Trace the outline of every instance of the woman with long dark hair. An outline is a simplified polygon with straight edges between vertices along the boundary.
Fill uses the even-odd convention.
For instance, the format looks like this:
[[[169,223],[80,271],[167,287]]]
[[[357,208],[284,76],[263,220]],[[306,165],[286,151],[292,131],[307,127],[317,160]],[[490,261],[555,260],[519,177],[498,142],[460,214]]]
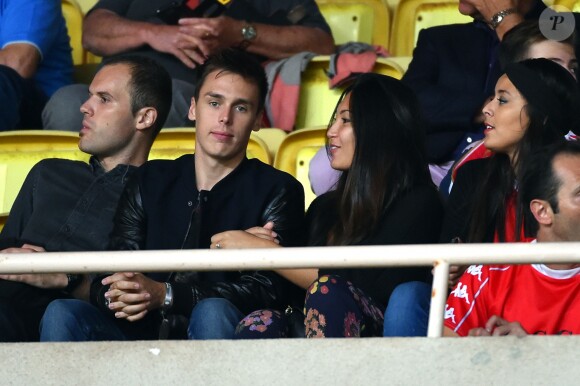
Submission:
[[[341,95],[327,132],[327,149],[333,168],[342,172],[337,189],[320,196],[311,204],[306,217],[309,231],[308,244],[312,246],[415,244],[436,242],[442,218],[442,206],[437,192],[430,178],[424,147],[424,131],[421,124],[418,104],[412,91],[398,80],[378,74],[363,74]],[[365,269],[321,269],[279,270],[278,272],[306,290],[306,337],[382,336],[383,314],[393,289],[401,283],[428,280],[429,268],[389,268]],[[252,236],[245,232],[234,231],[215,235],[212,242],[224,248],[275,246],[273,241]],[[252,313],[241,322],[238,332],[244,337],[259,334],[256,324],[271,324],[272,310]],[[251,232],[267,238],[272,235],[264,229]],[[261,327],[262,333],[270,327]]]
[[[522,167],[541,147],[563,140],[565,134],[578,127],[578,113],[580,109],[580,99],[577,84],[571,74],[559,65],[547,59],[529,59],[507,66],[505,74],[497,82],[494,98],[483,109],[486,124],[484,145],[494,153],[490,158],[467,162],[459,171],[449,201],[441,237],[441,242],[448,242],[454,239],[470,242],[510,242],[525,240],[521,225],[523,206],[518,203],[517,187]]]

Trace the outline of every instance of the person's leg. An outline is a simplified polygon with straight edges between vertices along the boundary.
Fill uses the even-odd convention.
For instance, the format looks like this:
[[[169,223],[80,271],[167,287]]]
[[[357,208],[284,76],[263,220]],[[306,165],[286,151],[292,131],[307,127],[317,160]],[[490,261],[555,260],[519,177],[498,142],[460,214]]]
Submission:
[[[431,294],[431,285],[423,282],[406,282],[397,286],[391,294],[384,318],[383,336],[388,337],[393,337],[426,336],[427,332]]]
[[[42,127],[40,118],[42,110],[47,100],[46,95],[40,90],[32,79],[24,79],[14,70],[8,66],[0,65],[0,131],[16,130],[23,129],[39,129]]]
[[[93,341],[116,340],[126,340],[126,336],[121,331],[116,324],[114,319],[104,314],[94,306],[87,302],[75,299],[62,299],[51,302],[47,308],[40,324],[40,341],[64,342],[69,341]]]
[[[280,311],[271,309],[265,309],[252,312],[241,320],[236,328],[234,339],[268,339],[283,338],[287,337],[288,331],[287,321],[283,314]]]
[[[172,103],[170,111],[166,121],[163,127],[168,128],[193,127],[193,122],[187,118],[191,101],[195,91],[195,87],[193,84],[177,79],[172,79]]]
[[[71,131],[76,132],[80,131],[82,125],[83,115],[80,111],[80,107],[88,98],[88,86],[84,84],[75,84],[63,87],[56,91],[48,101],[42,112],[42,122],[44,130],[54,130]]]
[[[355,287],[349,282],[337,276],[332,275],[321,277],[311,285],[307,292],[305,303],[306,316],[305,323],[307,338],[379,336],[382,330],[383,320],[383,311],[359,289]]]
[[[201,301],[193,308],[191,315],[188,330],[188,338],[194,340],[223,339],[233,339],[235,330],[239,322],[244,316],[232,303],[225,299],[221,298],[209,298]]]

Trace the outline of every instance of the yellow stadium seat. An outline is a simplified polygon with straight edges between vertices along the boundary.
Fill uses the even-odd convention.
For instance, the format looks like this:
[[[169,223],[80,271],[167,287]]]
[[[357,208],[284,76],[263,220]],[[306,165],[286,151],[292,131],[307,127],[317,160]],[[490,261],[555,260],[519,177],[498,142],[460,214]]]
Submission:
[[[378,45],[388,48],[390,27],[390,17],[388,7],[380,0],[317,0],[317,4],[331,29],[335,40],[335,44],[339,45],[349,42],[361,42],[369,44]]]
[[[78,133],[59,131],[27,130],[25,131],[9,131],[0,133],[0,213],[8,213],[30,169],[39,161],[46,158],[61,158],[88,161],[89,156],[78,149]]]
[[[336,103],[344,88],[341,87],[332,89],[329,88],[329,80],[327,74],[329,66],[329,56],[317,56],[311,61],[306,69],[302,74],[300,87],[299,102],[295,126],[297,129],[325,125],[329,122]],[[390,58],[378,58],[374,68],[373,72],[379,73],[400,79],[404,72],[403,68],[394,60]]]
[[[549,7],[549,5],[553,5],[548,3],[553,3],[554,6],[561,6],[566,8],[574,12],[580,12],[580,0],[554,0],[553,2],[549,1],[551,2],[544,1]]]
[[[184,154],[194,153],[196,133],[194,128],[169,128],[162,129],[155,140],[149,155],[149,160],[158,159],[175,159]],[[266,164],[271,164],[272,162],[267,146],[264,141],[252,133],[247,150],[247,158],[257,158]]]
[[[253,136],[261,139],[266,145],[271,159],[273,160],[278,149],[280,145],[285,138],[287,134],[284,130],[277,128],[263,128],[258,131],[252,133]]]
[[[471,17],[460,14],[458,10],[458,0],[400,0],[397,6],[393,21],[389,48],[392,55],[397,56],[411,56],[417,40],[419,32],[422,29],[440,25],[459,23],[467,23],[473,21]]]
[[[85,55],[82,45],[82,33],[83,13],[76,0],[62,0],[61,2],[62,12],[65,19],[68,33],[72,50],[73,64],[76,65],[80,65],[84,63]]]
[[[96,4],[98,0],[76,0],[82,10],[83,14],[85,14]]]
[[[6,222],[8,217],[8,213],[0,213],[0,232],[1,232]]]
[[[305,193],[305,205],[307,209],[316,196],[312,190],[308,177],[308,173],[310,161],[319,149],[325,145],[326,137],[326,127],[319,127],[315,128],[308,128],[299,130],[289,133],[281,144],[276,154],[274,162],[274,167],[292,175],[303,185]]]

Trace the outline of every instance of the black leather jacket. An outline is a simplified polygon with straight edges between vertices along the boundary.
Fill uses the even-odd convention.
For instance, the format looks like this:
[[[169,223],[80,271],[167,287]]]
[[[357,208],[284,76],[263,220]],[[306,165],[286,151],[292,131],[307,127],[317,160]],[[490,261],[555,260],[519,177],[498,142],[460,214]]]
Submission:
[[[185,155],[173,161],[163,160],[150,161],[138,169],[133,180],[128,183],[119,203],[110,245],[112,250],[131,250],[196,249],[209,247],[211,236],[222,231],[246,229],[273,221],[282,246],[304,246],[304,193],[301,184],[288,174],[277,170],[255,159],[244,159],[238,167],[208,191],[197,191],[193,155]],[[305,292],[271,271],[231,272],[180,272],[167,275],[151,274],[158,281],[172,281],[174,292],[174,301],[172,312],[188,317],[198,300],[209,297],[222,297],[229,300],[245,314],[260,308],[281,308],[291,303],[295,304],[303,302]],[[91,286],[91,302],[106,310],[103,294],[106,290],[97,278]]]

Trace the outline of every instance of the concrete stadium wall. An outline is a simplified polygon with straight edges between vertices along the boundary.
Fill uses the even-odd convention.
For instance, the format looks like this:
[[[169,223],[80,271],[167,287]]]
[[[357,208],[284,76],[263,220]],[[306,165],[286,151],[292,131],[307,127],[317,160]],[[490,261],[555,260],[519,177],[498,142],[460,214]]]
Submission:
[[[217,341],[195,342],[176,341],[124,342],[0,344],[0,384],[5,385],[205,385],[306,385],[327,384],[350,385],[468,385],[498,384],[521,385],[577,385],[580,381],[580,367],[576,355],[580,346],[580,337],[572,336],[532,337],[522,338],[396,338],[342,339],[311,341],[295,339],[260,341]]]

